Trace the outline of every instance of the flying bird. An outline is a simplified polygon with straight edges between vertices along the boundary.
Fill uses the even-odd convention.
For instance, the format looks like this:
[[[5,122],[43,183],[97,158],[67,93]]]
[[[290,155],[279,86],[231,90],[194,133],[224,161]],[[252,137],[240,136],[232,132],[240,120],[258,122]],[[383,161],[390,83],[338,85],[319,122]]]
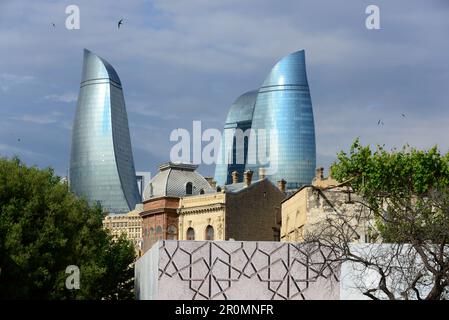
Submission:
[[[377,124],[379,126],[380,125],[384,125],[383,121],[379,120]]]
[[[52,22],[51,24],[54,28],[56,26],[55,23]]]
[[[120,27],[123,23],[123,19],[120,19],[118,22],[118,29],[120,29]]]
[[[401,113],[402,117],[405,118],[407,116],[405,114]]]
[[[21,140],[20,138],[17,139],[19,143]]]

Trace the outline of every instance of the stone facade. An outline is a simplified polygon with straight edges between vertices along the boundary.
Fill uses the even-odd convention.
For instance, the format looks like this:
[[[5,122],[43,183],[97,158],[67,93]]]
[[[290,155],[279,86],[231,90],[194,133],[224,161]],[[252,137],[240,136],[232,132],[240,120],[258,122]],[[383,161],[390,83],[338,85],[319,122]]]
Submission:
[[[372,222],[369,218],[370,213],[367,207],[361,203],[362,199],[351,191],[348,187],[340,184],[330,177],[325,179],[322,175],[322,168],[319,168],[311,186],[305,186],[283,201],[281,207],[282,220],[281,231],[281,241],[288,242],[301,242],[323,226],[323,222],[328,218],[332,218],[345,219],[354,230],[351,242],[371,242],[372,240],[369,235]]]
[[[249,181],[227,185],[222,191],[214,193],[189,197],[181,198],[178,211],[179,217],[179,240],[227,240],[232,239],[246,241],[274,241],[276,236],[276,214],[281,202],[285,198],[285,194],[276,187],[267,178],[253,182]]]
[[[179,218],[179,240],[187,240],[187,229],[192,228],[194,232],[194,240],[206,240],[206,229],[208,226],[212,226],[214,233],[214,239],[209,240],[225,240],[225,225],[226,193],[223,191],[215,193],[181,198],[180,201],[178,210]]]
[[[140,300],[302,300],[310,299],[329,300],[354,300],[371,299],[363,293],[369,291],[379,299],[389,299],[379,287],[379,275],[376,267],[369,268],[353,259],[335,262],[337,251],[330,248],[306,243],[228,241],[159,241],[135,263],[135,288],[136,298]],[[415,270],[409,272],[428,272],[418,254],[413,254],[413,245],[407,244],[350,243],[349,250],[355,255],[382,265],[384,272],[388,267],[387,286],[399,301],[404,299],[404,289],[413,278],[398,277],[398,271],[408,265],[403,262],[413,263]],[[422,297],[426,296],[432,288],[432,283],[423,282],[416,287]],[[398,255],[410,257],[411,260],[391,259]],[[409,299],[417,299],[410,295]]]
[[[323,248],[304,244],[272,242],[212,241],[161,241],[141,257],[135,264],[135,290],[137,299],[178,300],[204,300],[215,299],[224,300],[293,300],[316,299],[340,299],[340,266],[331,264],[332,252]]]
[[[142,235],[142,219],[139,213],[142,211],[142,207],[138,205],[135,210],[129,212],[125,214],[113,214],[105,216],[103,220],[103,227],[109,230],[114,237],[118,237],[122,234],[126,235],[128,239],[132,241],[136,250],[137,255],[140,256],[142,252],[141,253]]]

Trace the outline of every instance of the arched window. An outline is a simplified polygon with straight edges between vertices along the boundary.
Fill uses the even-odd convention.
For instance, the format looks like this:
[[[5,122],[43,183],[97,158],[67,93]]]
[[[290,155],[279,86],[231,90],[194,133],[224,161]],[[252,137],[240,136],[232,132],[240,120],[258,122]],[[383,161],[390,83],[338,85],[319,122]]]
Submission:
[[[217,186],[216,190],[217,192],[221,192],[222,190],[220,186]]]
[[[156,242],[158,240],[162,240],[163,238],[162,232],[162,228],[161,226],[157,226],[156,229],[156,240],[155,238]]]
[[[154,230],[152,227],[149,229],[149,236],[150,244],[154,242],[155,239]]]
[[[214,240],[214,228],[210,225],[208,225],[205,230],[205,239],[208,240]]]
[[[195,232],[193,228],[189,227],[187,230],[186,236],[187,240],[195,240]]]
[[[177,228],[175,226],[171,225],[167,228],[167,239],[170,240],[177,240]]]
[[[191,182],[188,182],[186,185],[186,195],[191,195],[193,192],[193,186]]]
[[[200,194],[204,194],[204,192],[205,194],[204,189],[200,189]]]

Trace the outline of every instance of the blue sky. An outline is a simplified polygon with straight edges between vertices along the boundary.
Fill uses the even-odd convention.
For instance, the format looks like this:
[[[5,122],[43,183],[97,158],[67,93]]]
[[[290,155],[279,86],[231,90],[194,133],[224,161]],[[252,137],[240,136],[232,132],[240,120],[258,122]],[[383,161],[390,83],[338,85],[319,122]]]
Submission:
[[[28,164],[54,168],[58,174],[65,175],[69,160],[71,133],[81,73],[83,48],[88,48],[110,62],[118,72],[124,88],[136,169],[156,173],[158,164],[168,161],[170,149],[174,143],[169,141],[170,132],[177,128],[191,129],[193,120],[201,120],[204,128],[222,128],[230,104],[243,92],[259,87],[277,60],[294,51],[305,49],[307,67],[315,118],[318,164],[328,167],[339,150],[347,149],[355,138],[360,137],[363,144],[384,144],[389,148],[401,146],[406,143],[419,148],[428,148],[437,144],[444,153],[449,150],[449,1],[441,0],[426,1],[300,0],[285,1],[243,0],[210,0],[42,1],[0,0],[0,156],[18,155]],[[81,30],[65,29],[65,7],[71,4],[79,5],[81,13]],[[365,29],[365,9],[370,3],[380,6],[381,30]],[[213,166],[202,166],[199,170],[205,175],[213,174]],[[122,18],[125,23],[119,31],[116,22]],[[379,118],[383,120],[384,126],[377,126]]]

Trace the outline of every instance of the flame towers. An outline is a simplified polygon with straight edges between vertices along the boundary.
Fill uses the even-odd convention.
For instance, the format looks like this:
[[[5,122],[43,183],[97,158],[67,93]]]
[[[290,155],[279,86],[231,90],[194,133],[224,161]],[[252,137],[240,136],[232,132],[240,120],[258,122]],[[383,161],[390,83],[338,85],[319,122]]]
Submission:
[[[232,104],[227,116],[218,157],[219,161],[216,166],[214,180],[220,185],[230,184],[232,180],[231,173],[236,170],[242,178],[247,157],[249,133],[247,130],[251,128],[254,108],[257,96],[257,89],[243,94]],[[240,140],[237,131],[239,128],[242,132],[247,134],[242,135]],[[227,161],[228,159],[232,159],[232,161]]]
[[[296,189],[311,182],[313,178],[316,164],[316,157],[315,134],[313,112],[305,65],[305,53],[302,49],[283,58],[274,66],[258,91],[255,100],[254,109],[251,119],[251,132],[248,145],[244,145],[245,169],[254,171],[254,177],[258,178],[259,168],[265,168],[266,177],[275,183],[284,178],[287,182],[287,189]],[[218,183],[223,181],[222,173],[224,165],[217,165],[215,179]],[[230,161],[225,165],[228,169],[235,170]],[[234,119],[237,124],[240,119]],[[228,171],[228,176],[232,173]]]
[[[70,189],[79,196],[85,197],[90,203],[100,202],[104,211],[112,213],[122,213],[134,209],[135,205],[140,202],[140,198],[136,180],[127,116],[121,82],[116,72],[110,64],[100,57],[85,49],[81,84],[73,128],[69,177]]]

